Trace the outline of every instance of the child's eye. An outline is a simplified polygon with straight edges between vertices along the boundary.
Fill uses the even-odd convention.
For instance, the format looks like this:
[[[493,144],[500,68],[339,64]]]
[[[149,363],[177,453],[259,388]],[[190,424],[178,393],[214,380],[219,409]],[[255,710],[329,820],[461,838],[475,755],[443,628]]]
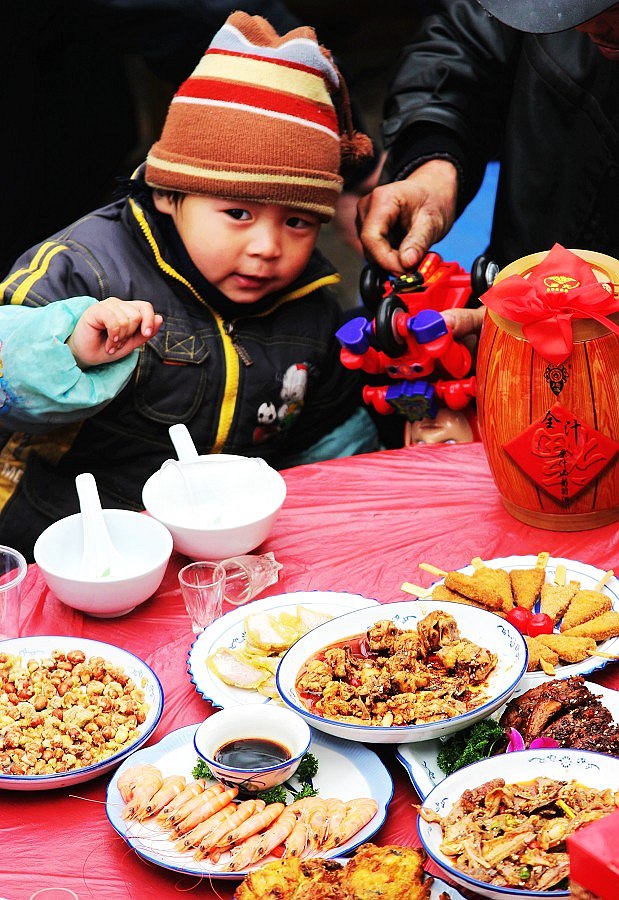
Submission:
[[[224,210],[225,213],[236,220],[243,221],[250,219],[250,214],[248,210],[240,208],[233,208]]]
[[[293,216],[288,218],[286,222],[287,226],[296,229],[314,229],[314,222],[304,218],[297,216]]]

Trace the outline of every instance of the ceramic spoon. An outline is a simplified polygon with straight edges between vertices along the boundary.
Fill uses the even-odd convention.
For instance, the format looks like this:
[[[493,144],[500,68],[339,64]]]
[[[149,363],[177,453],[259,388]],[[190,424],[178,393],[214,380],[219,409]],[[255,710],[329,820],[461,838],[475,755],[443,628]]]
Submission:
[[[172,443],[175,449],[180,463],[189,463],[197,460],[199,455],[189,431],[184,424],[176,424],[169,427],[169,432]]]
[[[91,579],[106,577],[121,577],[126,574],[128,567],[126,562],[112,542],[105,522],[95,479],[91,473],[83,473],[76,476],[76,485],[82,517],[84,548],[82,562],[82,576]]]

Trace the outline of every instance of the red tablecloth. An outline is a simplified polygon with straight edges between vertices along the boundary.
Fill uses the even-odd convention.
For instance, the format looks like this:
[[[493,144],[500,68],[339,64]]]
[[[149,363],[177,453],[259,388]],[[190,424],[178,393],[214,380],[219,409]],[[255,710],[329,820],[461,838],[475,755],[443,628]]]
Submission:
[[[619,530],[615,525],[580,533],[548,532],[519,523],[504,512],[480,444],[415,447],[302,467],[284,473],[289,492],[272,536],[260,550],[271,550],[283,565],[279,582],[263,595],[310,589],[348,591],[389,602],[408,598],[399,588],[404,580],[428,585],[432,577],[418,569],[418,562],[424,560],[449,569],[466,565],[475,555],[487,559],[515,554],[536,554],[541,551],[618,571]],[[175,897],[180,891],[207,897],[231,898],[234,884],[218,881],[210,883],[152,866],[136,856],[107,822],[104,805],[108,775],[68,789],[32,793],[0,791],[0,899],[15,900],[77,898],[114,900]],[[47,588],[35,565],[30,568],[22,595],[20,635],[69,635],[106,641],[128,649],[146,660],[159,676],[165,692],[165,708],[151,744],[179,726],[200,722],[212,709],[195,691],[186,672],[187,655],[193,638],[177,586],[176,572],[185,559],[174,555],[160,589],[154,597],[124,618],[103,620],[87,617],[63,605]],[[374,839],[379,843],[419,845],[415,823],[416,796],[402,767],[395,761],[393,748],[385,747],[378,751],[394,777],[395,791],[386,823]],[[589,679],[619,690],[619,667],[612,663]]]

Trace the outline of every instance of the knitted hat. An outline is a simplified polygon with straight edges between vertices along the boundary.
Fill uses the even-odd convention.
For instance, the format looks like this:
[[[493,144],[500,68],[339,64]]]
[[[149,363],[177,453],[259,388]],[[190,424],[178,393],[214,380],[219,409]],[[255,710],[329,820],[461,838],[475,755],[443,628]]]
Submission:
[[[573,28],[598,15],[613,6],[618,0],[565,0],[478,0],[481,6],[502,22],[518,30],[530,33],[548,33],[559,32]]]
[[[326,221],[332,216],[343,181],[340,171],[342,161],[366,158],[372,153],[371,141],[364,135],[353,132],[345,84],[329,53],[318,45],[314,29],[302,26],[280,37],[265,19],[235,11],[217,33],[191,76],[182,84],[171,103],[160,140],[153,145],[146,160],[146,181],[152,187],[196,194],[210,194],[235,200],[282,204],[314,212]]]

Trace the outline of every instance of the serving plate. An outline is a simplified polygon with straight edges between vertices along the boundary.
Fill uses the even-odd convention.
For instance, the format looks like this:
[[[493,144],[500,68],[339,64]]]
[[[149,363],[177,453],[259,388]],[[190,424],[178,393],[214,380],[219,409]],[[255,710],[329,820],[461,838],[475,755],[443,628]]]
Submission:
[[[267,612],[277,614],[287,610],[292,611],[298,605],[307,606],[335,617],[354,610],[379,605],[379,601],[355,594],[326,591],[308,591],[287,593],[260,599],[235,608],[206,627],[195,640],[188,654],[188,673],[197,691],[205,699],[222,708],[250,703],[272,702],[257,691],[228,685],[209,669],[206,663],[207,658],[221,648],[233,649],[240,646],[245,639],[244,622],[246,616],[255,613]]]
[[[465,790],[473,789],[495,778],[503,778],[506,783],[529,782],[535,777],[545,777],[565,782],[576,780],[588,787],[602,790],[608,788],[616,789],[619,779],[619,759],[592,752],[566,749],[540,749],[523,751],[485,759],[460,769],[440,782],[425,799],[424,806],[445,817]],[[474,879],[454,868],[451,857],[447,857],[439,848],[442,840],[441,827],[436,823],[429,823],[418,816],[418,832],[424,849],[441,870],[460,887],[492,900],[546,900],[569,897],[568,890],[532,891],[490,885]]]
[[[396,757],[406,770],[417,793],[422,801],[432,791],[434,787],[446,778],[445,773],[439,768],[437,760],[438,754],[443,744],[441,740],[437,739],[413,744],[400,744],[396,749]],[[612,714],[614,721],[619,722],[619,692],[593,683],[585,682],[585,686],[593,693],[600,696],[601,701]],[[521,682],[514,693],[514,697],[518,696],[528,689]],[[505,704],[493,714],[492,718],[499,719],[504,710]]]
[[[526,669],[527,653],[525,641],[521,634],[506,621],[490,612],[458,603],[418,600],[392,603],[377,608],[373,607],[348,613],[318,626],[297,641],[284,655],[276,675],[277,687],[283,701],[315,728],[349,740],[376,743],[396,743],[429,740],[460,730],[489,715],[510,698]],[[422,618],[437,609],[453,615],[461,635],[498,654],[498,663],[486,682],[487,702],[466,713],[426,724],[403,726],[377,726],[356,724],[326,718],[309,711],[300,698],[295,686],[296,679],[303,666],[311,656],[326,647],[362,633],[381,619],[392,619],[400,629],[414,629]]]
[[[30,791],[65,787],[90,780],[110,771],[126,757],[145,743],[157,726],[163,711],[163,690],[158,678],[150,667],[137,656],[116,646],[95,640],[64,636],[33,636],[0,641],[0,652],[21,657],[22,660],[49,658],[54,650],[70,651],[82,650],[88,658],[98,656],[115,665],[121,666],[124,671],[144,692],[149,708],[145,721],[140,725],[138,738],[114,754],[96,764],[65,772],[43,775],[16,775],[0,774],[0,789]]]
[[[171,870],[199,876],[226,879],[240,879],[256,866],[242,872],[224,872],[205,861],[196,861],[190,852],[184,853],[174,849],[166,831],[150,819],[140,823],[122,819],[121,814],[124,805],[117,786],[118,779],[128,767],[140,764],[151,764],[157,766],[165,777],[172,774],[184,774],[189,780],[197,758],[193,742],[197,724],[174,730],[157,744],[144,748],[131,756],[114,774],[107,791],[106,810],[110,823],[134,850],[147,861]],[[379,804],[375,817],[349,841],[338,848],[323,854],[328,858],[344,855],[369,839],[383,824],[393,792],[393,781],[385,766],[373,751],[360,745],[354,745],[313,731],[310,750],[318,759],[319,767],[313,783],[323,798],[336,797],[345,801],[357,797],[371,797]],[[270,860],[275,857],[269,856],[262,861]]]
[[[582,589],[594,589],[606,572],[592,565],[566,558],[550,557],[546,566],[547,582],[552,581],[558,565],[562,564],[566,570],[566,583],[572,580],[579,581]],[[554,668],[557,675],[548,675],[541,670],[527,673],[523,676],[524,690],[528,689],[542,682],[556,678],[566,678],[573,675],[586,675],[607,665],[611,660],[593,656],[578,663],[566,664],[559,663]],[[508,572],[514,569],[531,569],[536,567],[537,556],[528,555],[524,556],[511,556],[483,561],[490,568],[501,568]],[[602,588],[602,592],[611,597],[613,610],[619,612],[619,580],[613,575]],[[598,643],[598,651],[611,654],[619,654],[619,636]],[[465,574],[474,574],[475,568],[470,565],[456,570]],[[540,612],[540,603],[538,599],[533,612]],[[554,630],[559,633],[560,620]],[[436,584],[444,583],[442,578]]]

